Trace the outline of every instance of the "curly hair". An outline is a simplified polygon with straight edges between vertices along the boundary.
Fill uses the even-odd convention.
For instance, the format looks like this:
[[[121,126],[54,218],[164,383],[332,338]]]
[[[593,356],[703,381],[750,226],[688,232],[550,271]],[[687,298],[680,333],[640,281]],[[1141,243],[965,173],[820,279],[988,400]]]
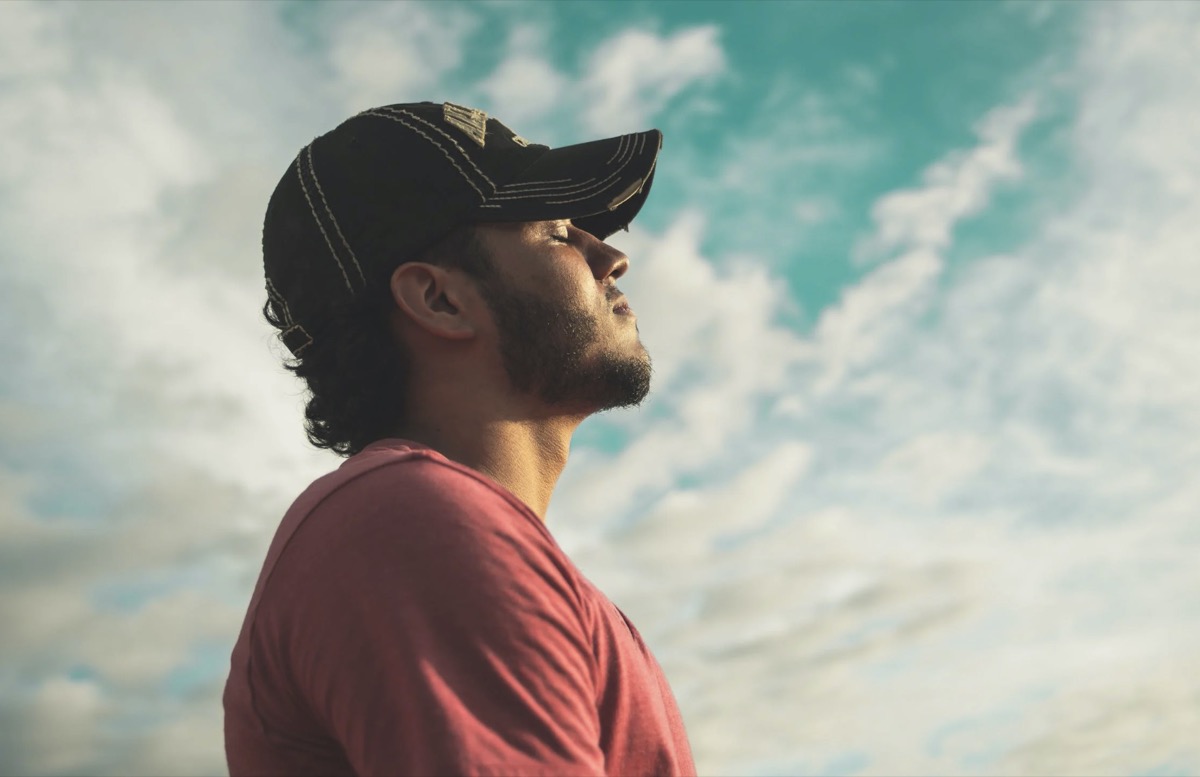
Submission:
[[[329,449],[342,456],[352,456],[372,442],[395,433],[405,421],[411,358],[407,348],[393,336],[389,323],[390,312],[396,307],[387,283],[377,283],[351,301],[332,306],[319,340],[304,350],[302,356],[284,360],[284,367],[305,381],[309,393],[304,416],[307,439],[316,447]],[[420,255],[404,261],[423,261],[449,269],[461,270],[484,284],[495,277],[495,268],[473,227],[468,225],[455,230]],[[263,306],[263,317],[281,333],[287,326],[269,299]]]

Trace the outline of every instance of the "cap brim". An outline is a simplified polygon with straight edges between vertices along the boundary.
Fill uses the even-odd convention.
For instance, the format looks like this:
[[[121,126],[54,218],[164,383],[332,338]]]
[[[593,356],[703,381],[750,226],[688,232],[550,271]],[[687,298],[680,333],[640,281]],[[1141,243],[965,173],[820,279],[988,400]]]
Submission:
[[[662,133],[657,129],[548,150],[512,180],[500,186],[480,207],[476,217],[477,221],[500,222],[572,219],[576,225],[602,239],[627,226],[641,208],[651,187],[657,158],[662,142]]]

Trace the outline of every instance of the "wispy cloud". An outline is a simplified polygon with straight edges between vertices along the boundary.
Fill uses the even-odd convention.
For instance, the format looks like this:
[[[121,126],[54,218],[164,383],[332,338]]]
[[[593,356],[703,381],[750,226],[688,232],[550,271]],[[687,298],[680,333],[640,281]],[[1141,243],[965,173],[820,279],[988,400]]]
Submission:
[[[505,57],[478,87],[485,96],[492,111],[514,127],[543,118],[553,110],[561,106],[570,93],[571,81],[546,59],[548,29],[534,24],[515,24],[509,31]]]
[[[856,247],[855,256],[860,261],[879,256],[883,252],[899,248],[921,249],[940,251],[949,245],[953,226],[966,217],[980,212],[988,203],[988,196],[997,183],[1018,178],[1022,171],[1015,152],[1015,144],[1021,132],[1036,116],[1036,103],[1030,95],[1019,103],[994,110],[981,119],[975,128],[980,144],[968,152],[951,156],[925,169],[921,187],[891,193],[875,203],[871,211],[876,230]]]
[[[440,98],[429,93],[443,89],[443,78],[461,64],[465,53],[466,39],[478,26],[479,19],[466,8],[453,5],[430,5],[407,3],[369,3],[354,5],[348,14],[338,7],[317,11],[322,16],[329,16],[333,26],[328,52],[329,61],[337,77],[332,93],[343,95],[344,109],[352,113],[377,105]]]
[[[653,116],[691,85],[708,81],[721,74],[726,68],[726,58],[719,42],[719,29],[714,24],[684,29],[665,37],[646,30],[629,29],[597,45],[588,58],[580,87],[587,102],[583,115],[585,128],[589,133],[610,134],[646,129]]]

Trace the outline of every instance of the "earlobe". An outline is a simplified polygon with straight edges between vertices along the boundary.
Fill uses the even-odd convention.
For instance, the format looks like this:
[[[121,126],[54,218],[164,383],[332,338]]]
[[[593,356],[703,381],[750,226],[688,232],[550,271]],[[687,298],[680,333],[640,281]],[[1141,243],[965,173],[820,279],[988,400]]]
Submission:
[[[475,335],[475,329],[461,302],[458,279],[443,268],[423,263],[411,262],[398,266],[390,278],[390,287],[393,300],[401,317],[429,334],[441,338],[466,339]]]

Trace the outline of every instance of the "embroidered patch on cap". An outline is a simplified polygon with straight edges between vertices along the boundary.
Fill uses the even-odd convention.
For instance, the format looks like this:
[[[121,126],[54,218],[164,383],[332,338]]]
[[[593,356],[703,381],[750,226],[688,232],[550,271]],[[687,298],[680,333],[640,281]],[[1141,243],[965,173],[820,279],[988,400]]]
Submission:
[[[485,147],[487,114],[480,110],[462,106],[446,102],[443,106],[443,115],[444,121],[461,130],[481,147]]]

